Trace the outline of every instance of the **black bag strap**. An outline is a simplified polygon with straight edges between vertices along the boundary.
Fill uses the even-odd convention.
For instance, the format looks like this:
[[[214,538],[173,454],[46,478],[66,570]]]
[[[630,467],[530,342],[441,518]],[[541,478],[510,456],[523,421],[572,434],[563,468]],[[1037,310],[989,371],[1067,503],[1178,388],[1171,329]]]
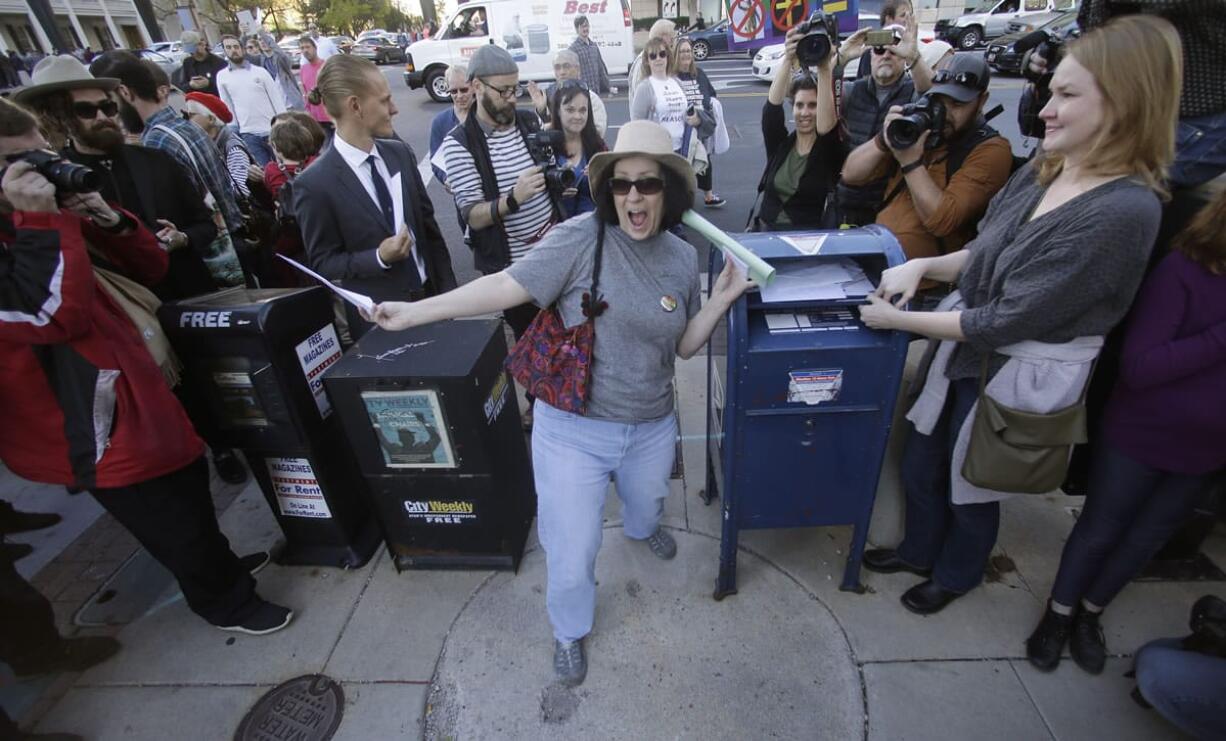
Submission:
[[[602,268],[603,247],[606,225],[595,214],[592,218],[598,222],[591,288],[583,295],[581,305],[583,314],[589,321],[593,321],[606,310],[608,305],[598,291],[599,281]]]

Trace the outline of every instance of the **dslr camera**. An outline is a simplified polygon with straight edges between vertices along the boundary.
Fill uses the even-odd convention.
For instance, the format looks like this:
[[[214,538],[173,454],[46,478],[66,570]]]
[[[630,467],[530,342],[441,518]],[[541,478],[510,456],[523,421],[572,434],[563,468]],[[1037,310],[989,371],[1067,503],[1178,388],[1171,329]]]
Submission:
[[[548,190],[558,196],[564,191],[575,186],[576,178],[573,170],[559,167],[556,163],[556,151],[565,147],[565,134],[560,130],[542,129],[526,135],[529,152],[535,164],[540,167],[545,177]]]
[[[815,10],[807,19],[796,25],[798,32],[804,34],[798,43],[796,52],[798,61],[803,68],[817,67],[828,59],[832,49],[838,46],[838,20],[834,15]]]
[[[30,150],[8,156],[9,162],[22,161],[33,165],[37,172],[53,184],[59,194],[95,192],[101,185],[98,175],[88,167],[69,162],[57,154],[43,150]]]
[[[896,149],[905,149],[914,145],[927,130],[932,132],[925,144],[925,149],[932,149],[940,146],[946,119],[946,107],[941,101],[930,95],[924,95],[913,103],[903,106],[901,117],[890,121],[885,130],[885,136],[890,145]]]

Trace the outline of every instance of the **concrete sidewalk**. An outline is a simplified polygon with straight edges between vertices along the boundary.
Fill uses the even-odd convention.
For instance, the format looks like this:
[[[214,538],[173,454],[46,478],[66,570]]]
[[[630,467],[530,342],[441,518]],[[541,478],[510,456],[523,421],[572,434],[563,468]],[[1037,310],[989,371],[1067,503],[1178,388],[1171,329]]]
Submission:
[[[685,476],[674,481],[664,521],[679,541],[679,558],[664,565],[620,534],[617,497],[609,496],[604,547],[600,555],[597,624],[589,643],[589,680],[574,692],[551,686],[551,636],[544,608],[544,562],[534,534],[519,572],[397,572],[382,551],[359,571],[271,566],[258,576],[262,595],[297,609],[290,628],[262,639],[219,632],[192,615],[172,587],[152,609],[117,632],[125,648],[116,658],[82,675],[38,679],[0,689],[0,699],[40,731],[73,731],[92,739],[228,739],[252,704],[271,687],[300,674],[323,673],[342,683],[346,703],[336,739],[616,738],[1155,739],[1179,737],[1160,717],[1133,704],[1127,672],[1132,652],[1151,638],[1185,634],[1188,608],[1204,592],[1226,596],[1224,583],[1138,583],[1130,585],[1103,619],[1111,658],[1103,675],[1092,678],[1067,660],[1052,674],[1038,673],[1025,661],[1023,642],[1040,614],[1078,498],[1018,498],[1006,504],[997,554],[988,582],[935,617],[920,617],[903,610],[897,599],[916,577],[863,573],[867,594],[838,592],[850,531],[849,527],[743,533],[737,595],[717,603],[711,597],[718,564],[720,509],[696,496],[704,484],[705,356],[677,365]],[[250,484],[225,508],[220,521],[238,553],[272,547],[280,532],[255,484]],[[1207,549],[1217,564],[1226,566],[1226,536],[1218,529]],[[53,598],[64,612],[85,589],[79,586],[70,599]],[[887,476],[882,507],[899,494]]]

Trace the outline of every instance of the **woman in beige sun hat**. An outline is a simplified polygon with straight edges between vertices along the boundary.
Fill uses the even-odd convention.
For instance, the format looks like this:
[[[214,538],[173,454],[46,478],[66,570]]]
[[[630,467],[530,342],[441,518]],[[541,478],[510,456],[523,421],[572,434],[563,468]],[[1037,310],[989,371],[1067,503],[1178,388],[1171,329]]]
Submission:
[[[602,539],[602,510],[610,478],[623,504],[623,531],[630,539],[643,541],[653,554],[666,561],[675,555],[676,543],[659,525],[674,459],[677,429],[672,385],[675,357],[690,358],[704,346],[721,316],[751,284],[731,261],[716,280],[706,306],[702,305],[697,256],[693,247],[668,231],[692,205],[696,184],[690,164],[673,152],[669,131],[653,121],[633,121],[621,127],[614,150],[593,156],[588,173],[597,210],[554,226],[520,262],[440,296],[413,303],[387,302],[376,306],[373,319],[384,329],[397,330],[446,319],[487,314],[529,302],[545,308],[555,304],[566,327],[584,323],[583,297],[591,288],[598,238],[603,229],[599,295],[608,306],[596,316],[591,377],[585,411],[581,414],[560,410],[537,398],[531,449],[538,502],[538,532],[547,562],[547,608],[555,639],[554,668],[558,680],[573,687],[585,680],[586,664],[583,641],[592,628],[595,611],[595,563]]]

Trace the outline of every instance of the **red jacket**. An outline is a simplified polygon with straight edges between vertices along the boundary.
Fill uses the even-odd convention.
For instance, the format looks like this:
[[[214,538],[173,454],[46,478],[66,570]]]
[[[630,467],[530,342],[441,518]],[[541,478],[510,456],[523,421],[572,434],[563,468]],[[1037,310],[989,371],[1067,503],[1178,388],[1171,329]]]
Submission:
[[[66,211],[59,214],[16,212],[9,218],[0,217],[0,377],[0,405],[5,421],[0,427],[0,457],[13,472],[27,479],[84,489],[121,487],[138,483],[181,469],[203,455],[204,446],[129,318],[94,279],[85,239],[128,276],[147,284],[157,282],[167,271],[169,255],[158,246],[155,238],[136,218],[136,232],[116,237]]]

